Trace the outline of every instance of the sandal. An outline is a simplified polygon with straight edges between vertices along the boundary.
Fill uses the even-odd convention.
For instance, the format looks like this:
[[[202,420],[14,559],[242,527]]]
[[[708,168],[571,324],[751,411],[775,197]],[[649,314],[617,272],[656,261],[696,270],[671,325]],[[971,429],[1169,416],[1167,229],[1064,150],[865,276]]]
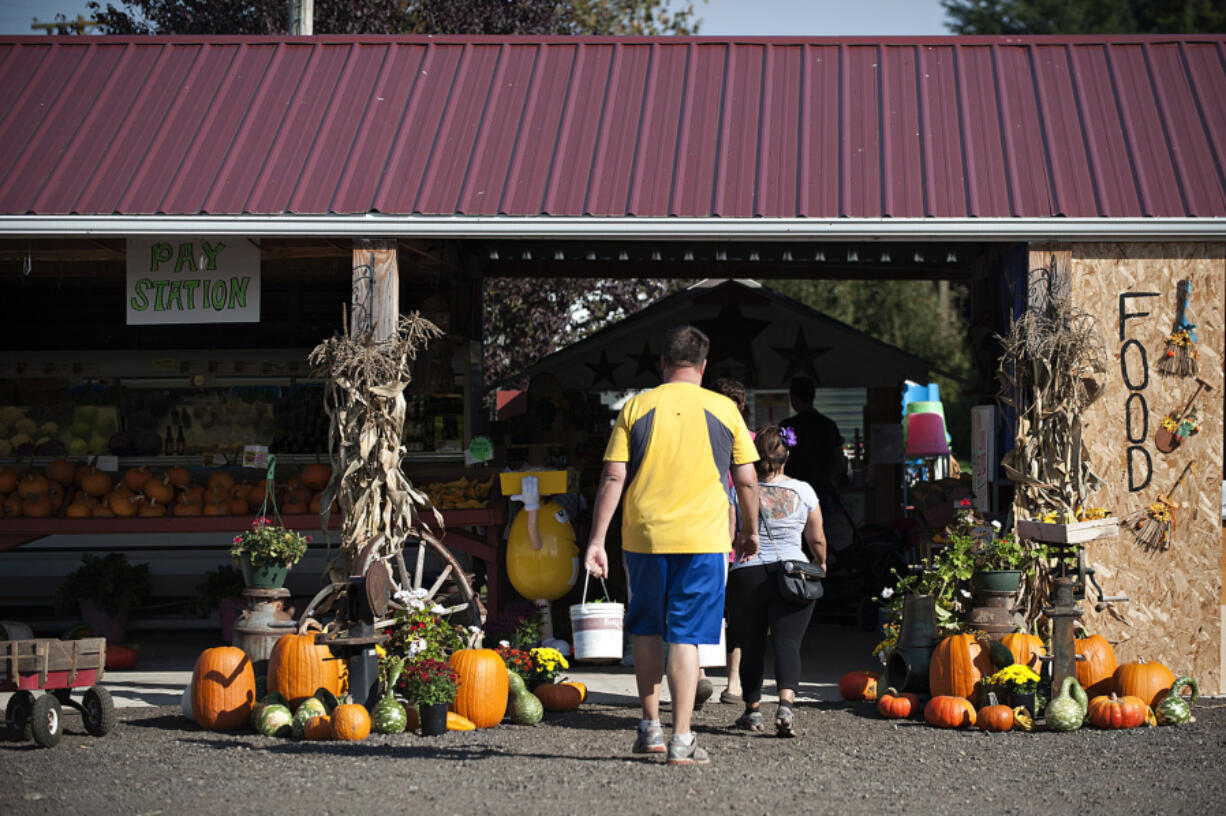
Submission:
[[[720,704],[743,704],[743,699],[741,695],[734,695],[725,690],[720,695]]]
[[[777,736],[783,738],[790,738],[796,736],[792,707],[781,703],[777,710],[775,723]]]
[[[765,729],[764,719],[759,709],[751,709],[745,711],[735,722],[735,726],[742,729],[753,732],[763,732]]]

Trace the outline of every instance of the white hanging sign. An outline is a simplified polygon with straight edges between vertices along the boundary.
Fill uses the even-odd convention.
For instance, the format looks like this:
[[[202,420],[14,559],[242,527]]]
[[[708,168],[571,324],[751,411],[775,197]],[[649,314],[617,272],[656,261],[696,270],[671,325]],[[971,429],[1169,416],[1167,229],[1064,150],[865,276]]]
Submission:
[[[260,251],[247,238],[156,237],[127,239],[126,323],[132,325],[258,322],[260,318]]]

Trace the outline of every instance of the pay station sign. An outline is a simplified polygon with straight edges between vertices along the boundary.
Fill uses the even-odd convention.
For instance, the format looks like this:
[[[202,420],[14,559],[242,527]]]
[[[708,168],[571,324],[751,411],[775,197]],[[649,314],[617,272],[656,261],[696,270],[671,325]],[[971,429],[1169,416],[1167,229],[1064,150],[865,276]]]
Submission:
[[[155,237],[129,239],[127,243],[127,270],[125,296],[127,325],[258,322],[260,317],[260,251],[246,238]]]

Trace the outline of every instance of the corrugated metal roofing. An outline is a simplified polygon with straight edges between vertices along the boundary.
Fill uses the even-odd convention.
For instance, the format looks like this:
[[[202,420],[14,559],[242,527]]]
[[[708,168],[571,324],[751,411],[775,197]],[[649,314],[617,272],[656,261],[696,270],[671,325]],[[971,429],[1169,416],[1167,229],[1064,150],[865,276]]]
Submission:
[[[1226,217],[1226,34],[1182,37],[827,39],[383,37],[251,38],[0,38],[0,214],[381,214],[725,217],[729,218]]]

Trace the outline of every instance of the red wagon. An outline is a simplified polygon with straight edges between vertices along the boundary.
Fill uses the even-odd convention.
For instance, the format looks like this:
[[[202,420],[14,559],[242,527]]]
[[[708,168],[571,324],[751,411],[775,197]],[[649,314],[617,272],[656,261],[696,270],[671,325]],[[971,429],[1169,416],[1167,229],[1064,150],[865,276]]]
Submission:
[[[0,691],[14,691],[5,711],[10,737],[14,739],[32,739],[39,747],[52,747],[58,743],[62,732],[62,707],[67,705],[80,711],[87,732],[95,736],[103,736],[115,726],[115,715],[111,695],[99,683],[104,673],[106,654],[106,638],[87,638],[78,640],[32,639],[0,642]],[[73,688],[86,688],[80,703],[71,697]],[[36,696],[35,691],[44,692]]]

